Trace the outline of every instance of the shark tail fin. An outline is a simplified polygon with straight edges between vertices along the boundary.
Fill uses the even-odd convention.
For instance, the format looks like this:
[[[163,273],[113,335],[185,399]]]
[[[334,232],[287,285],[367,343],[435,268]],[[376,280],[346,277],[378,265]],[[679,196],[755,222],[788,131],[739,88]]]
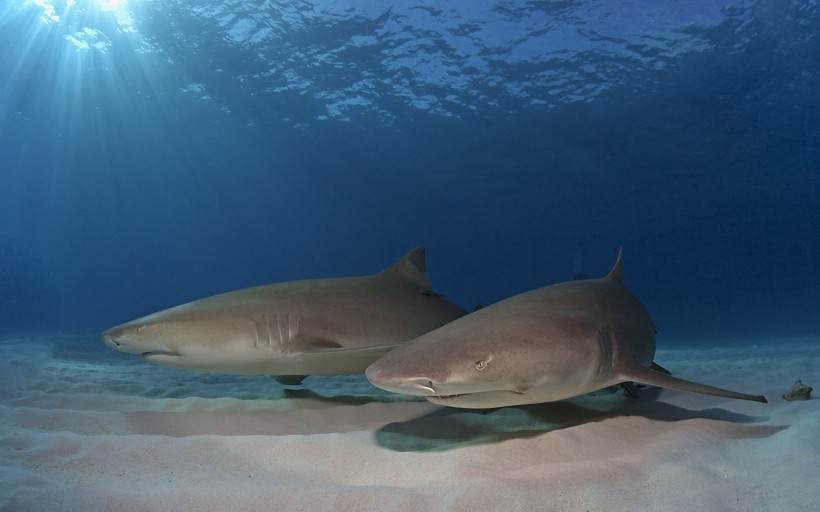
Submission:
[[[642,366],[631,361],[624,363],[618,372],[619,380],[628,381],[634,381],[664,388],[729,398],[746,400],[767,403],[766,397],[759,395],[751,395],[688,381]]]
[[[395,279],[411,283],[423,291],[427,291],[433,289],[426,268],[425,249],[422,247],[416,247],[404,255],[395,263],[383,271],[378,275],[387,279]]]

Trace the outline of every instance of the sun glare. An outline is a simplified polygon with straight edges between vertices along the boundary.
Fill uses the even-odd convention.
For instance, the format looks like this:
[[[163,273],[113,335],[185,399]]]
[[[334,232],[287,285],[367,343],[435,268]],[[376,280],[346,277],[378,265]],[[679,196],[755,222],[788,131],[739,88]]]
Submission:
[[[41,18],[46,24],[50,23],[59,22],[61,18],[57,8],[58,1],[50,0],[29,0],[43,9],[43,14]],[[111,12],[120,13],[126,10],[127,6],[128,0],[85,0],[85,5],[89,5],[96,6],[97,10],[104,12]],[[77,4],[77,0],[65,0],[60,7],[65,11],[69,10]]]
[[[125,8],[128,0],[95,0],[100,9],[104,11],[113,11],[120,10]]]

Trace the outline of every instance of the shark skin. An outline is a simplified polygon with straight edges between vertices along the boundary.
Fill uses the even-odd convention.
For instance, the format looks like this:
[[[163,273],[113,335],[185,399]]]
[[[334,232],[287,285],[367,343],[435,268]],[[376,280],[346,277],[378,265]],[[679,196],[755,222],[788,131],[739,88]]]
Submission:
[[[623,284],[622,250],[613,268],[606,277],[563,282],[520,294],[474,312],[426,334],[385,355],[367,368],[366,375],[372,384],[387,391],[423,397],[436,404],[466,408],[489,408],[556,401],[584,394],[617,384],[635,382],[677,390],[766,403],[764,396],[744,394],[679,379],[657,370],[663,369],[654,364],[656,328],[645,308]]]
[[[213,296],[154,313],[106,330],[101,336],[104,343],[113,349],[137,355],[152,363],[183,369],[230,374],[282,376],[280,382],[297,383],[303,375],[330,375],[362,373],[369,364],[397,346],[464,315],[464,310],[432,291],[426,270],[425,251],[419,246],[409,252],[393,265],[380,273],[367,276],[292,281],[244,289]]]

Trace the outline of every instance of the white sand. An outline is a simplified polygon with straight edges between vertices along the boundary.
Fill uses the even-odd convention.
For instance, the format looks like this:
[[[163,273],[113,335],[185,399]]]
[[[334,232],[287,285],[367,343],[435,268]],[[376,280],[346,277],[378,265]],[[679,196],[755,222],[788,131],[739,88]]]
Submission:
[[[660,349],[657,360],[680,377],[765,395],[771,400],[768,405],[668,391],[644,390],[638,402],[607,391],[566,402],[486,411],[450,409],[372,389],[363,377],[309,378],[299,391],[287,392],[270,378],[223,376],[165,369],[108,349],[95,337],[42,336],[0,341],[0,509],[7,511],[75,511],[372,510],[579,511],[702,510],[715,511],[816,510],[820,501],[820,401],[786,402],[780,396],[798,378],[819,387],[820,340],[776,340],[764,345],[725,344],[723,348]]]

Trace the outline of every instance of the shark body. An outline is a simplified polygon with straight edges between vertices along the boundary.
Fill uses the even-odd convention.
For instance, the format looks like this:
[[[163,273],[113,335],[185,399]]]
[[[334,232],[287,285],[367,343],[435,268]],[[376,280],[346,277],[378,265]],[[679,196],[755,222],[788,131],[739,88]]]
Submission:
[[[101,335],[105,344],[114,349],[138,355],[152,363],[184,369],[231,374],[287,376],[326,375],[360,373],[377,358],[400,345],[465,314],[461,308],[432,291],[426,270],[425,251],[420,247],[412,250],[383,272],[367,276],[292,281],[238,290],[202,299],[145,316],[107,330]]]
[[[377,387],[399,393],[421,396],[436,404],[467,408],[487,408],[562,400],[620,383],[637,382],[672,389],[761,402],[767,402],[763,396],[749,395],[679,379],[660,371],[654,363],[656,328],[648,312],[623,283],[622,256],[620,252],[613,268],[604,278],[577,280],[560,283],[517,295],[474,312],[426,334],[385,355],[366,369],[366,377]]]

